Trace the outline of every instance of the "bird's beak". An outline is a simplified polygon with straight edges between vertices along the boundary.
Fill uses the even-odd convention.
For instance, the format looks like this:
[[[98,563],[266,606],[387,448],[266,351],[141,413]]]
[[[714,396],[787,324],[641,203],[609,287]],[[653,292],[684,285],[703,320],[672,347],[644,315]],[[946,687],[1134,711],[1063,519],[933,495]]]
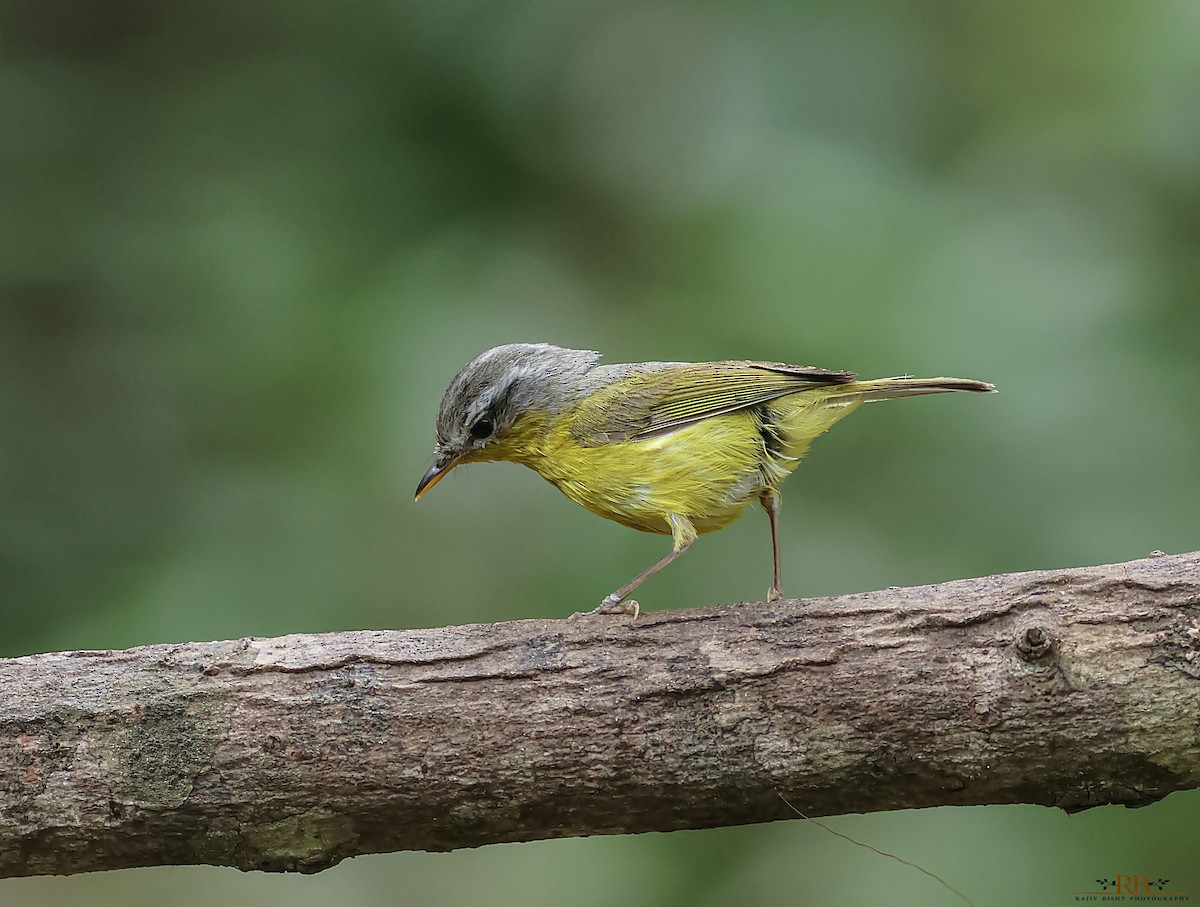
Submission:
[[[414,501],[418,500],[460,462],[461,456],[439,455],[436,461],[423,476],[418,485],[415,492]]]

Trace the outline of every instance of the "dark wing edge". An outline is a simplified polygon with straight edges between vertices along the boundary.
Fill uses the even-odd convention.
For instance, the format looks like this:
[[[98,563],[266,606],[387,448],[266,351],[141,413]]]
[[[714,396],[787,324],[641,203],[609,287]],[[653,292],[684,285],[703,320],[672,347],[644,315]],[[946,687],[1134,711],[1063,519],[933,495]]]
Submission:
[[[811,379],[819,386],[850,383],[856,380],[857,374],[850,371],[824,369],[812,366],[801,366],[778,362],[770,362],[745,360],[727,363],[732,365],[747,366],[787,375],[791,375]]]
[[[781,363],[742,360],[687,364],[674,368],[634,374],[598,391],[581,405],[571,434],[584,446],[596,446],[650,437],[710,418],[754,406],[787,395],[826,386],[846,384],[855,380],[855,373]]]

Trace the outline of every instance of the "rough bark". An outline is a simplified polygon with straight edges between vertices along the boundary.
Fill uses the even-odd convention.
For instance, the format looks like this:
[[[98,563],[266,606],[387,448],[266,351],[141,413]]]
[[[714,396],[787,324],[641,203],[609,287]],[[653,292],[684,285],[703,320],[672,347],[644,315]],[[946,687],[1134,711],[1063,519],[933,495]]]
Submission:
[[[822,599],[668,611],[629,617],[523,621],[427,630],[364,632],[144,647],[125,651],[55,653],[0,661],[0,877],[149,865],[207,863],[259,869],[317,871],[355,854],[411,849],[444,850],[504,841],[743,824],[789,817],[779,792],[810,816],[950,804],[1035,803],[1076,810],[1107,803],[1142,805],[1200,782],[1200,552],[1102,567],[999,576]]]

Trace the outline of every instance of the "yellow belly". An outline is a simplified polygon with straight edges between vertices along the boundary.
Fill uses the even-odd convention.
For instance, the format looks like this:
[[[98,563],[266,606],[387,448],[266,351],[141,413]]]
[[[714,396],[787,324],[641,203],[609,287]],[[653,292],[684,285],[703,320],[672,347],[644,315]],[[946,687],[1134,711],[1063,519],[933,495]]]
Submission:
[[[597,514],[641,531],[670,534],[669,514],[677,514],[690,520],[699,532],[710,532],[730,524],[767,486],[764,469],[768,456],[752,413],[741,411],[715,417],[654,437],[593,447],[581,447],[571,438],[568,425],[552,430],[542,457],[533,468],[573,500]]]
[[[584,447],[572,436],[569,413],[553,422],[543,416],[523,422],[511,433],[520,440],[518,454],[497,445],[486,459],[513,459],[534,469],[567,496],[594,513],[641,531],[671,534],[670,514],[686,517],[700,534],[721,529],[733,521],[766,490],[776,488],[799,463],[812,440],[859,406],[862,398],[808,390],[751,408],[711,417],[649,438]]]

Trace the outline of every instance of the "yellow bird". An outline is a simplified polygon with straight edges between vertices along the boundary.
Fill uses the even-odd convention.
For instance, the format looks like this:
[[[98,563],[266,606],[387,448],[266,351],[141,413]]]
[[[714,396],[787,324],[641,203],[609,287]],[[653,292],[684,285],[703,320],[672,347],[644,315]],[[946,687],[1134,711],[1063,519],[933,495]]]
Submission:
[[[864,402],[951,391],[994,392],[994,385],[970,379],[899,377],[857,382],[853,373],[779,363],[737,360],[700,363],[658,362],[601,365],[599,353],[544,344],[514,343],[491,348],[466,364],[448,385],[436,419],[435,463],[421,479],[414,498],[419,499],[455,466],[471,462],[505,460],[527,465],[574,501],[601,516],[642,531],[672,535],[672,552],[605,598],[593,613],[638,613],[638,604],[628,598],[638,586],[686,551],[699,534],[727,527],[751,502],[759,501],[769,515],[775,569],[768,601],[782,597],[777,522],[782,481],[796,468],[812,441]]]

